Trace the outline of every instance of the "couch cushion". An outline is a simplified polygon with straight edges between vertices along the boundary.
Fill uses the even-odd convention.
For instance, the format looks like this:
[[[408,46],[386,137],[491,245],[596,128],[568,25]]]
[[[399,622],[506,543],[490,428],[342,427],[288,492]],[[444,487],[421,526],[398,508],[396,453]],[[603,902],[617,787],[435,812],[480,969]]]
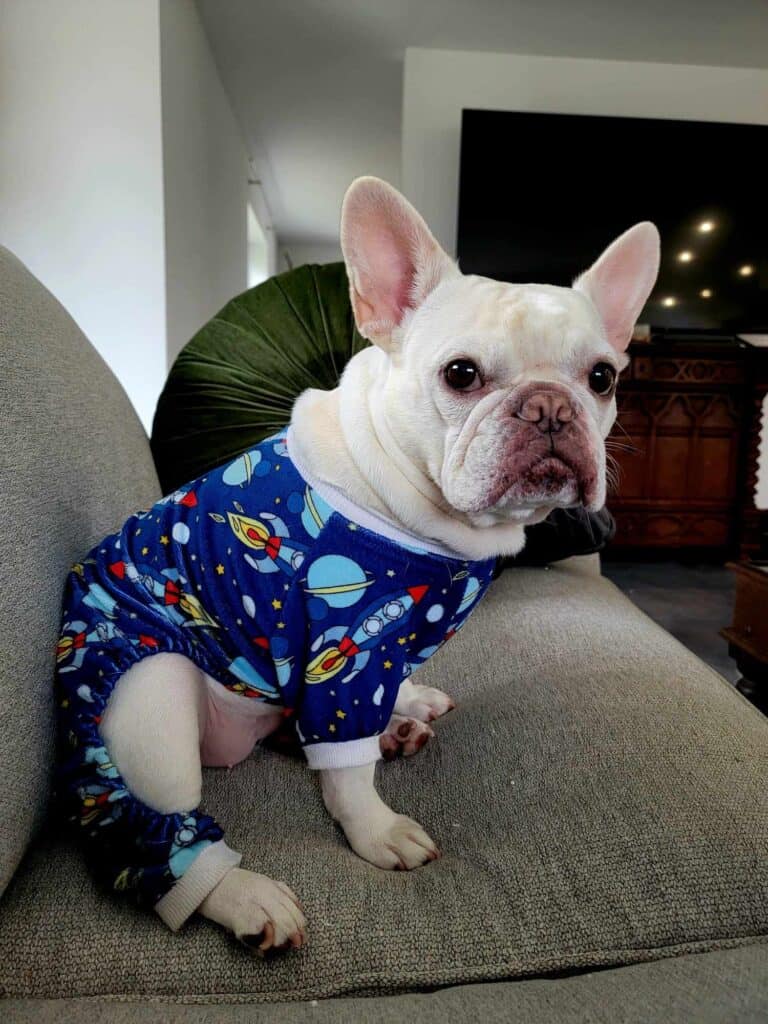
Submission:
[[[322,808],[315,778],[301,763],[283,754],[261,749],[233,771],[207,771],[204,800],[228,829],[228,841],[244,853],[244,864],[288,881],[306,904],[310,930],[308,948],[273,962],[257,961],[210,923],[197,918],[173,936],[156,919],[97,893],[72,846],[51,837],[31,852],[0,905],[0,986],[10,995],[180,995],[212,999],[283,1000],[385,992],[643,961],[753,941],[768,933],[768,722],[719,677],[646,618],[606,580],[566,567],[505,572],[461,633],[420,671],[422,680],[442,685],[459,699],[459,708],[437,724],[438,737],[414,758],[380,767],[380,791],[393,806],[418,818],[443,847],[443,859],[411,873],[385,873],[356,858]]]
[[[53,656],[60,619],[60,598],[65,575],[72,563],[137,507],[157,500],[158,486],[146,438],[135,414],[119,384],[62,306],[14,257],[0,247],[0,492],[3,504],[0,519],[0,621],[3,631],[0,661],[0,893],[8,881],[46,807],[49,775],[53,756]]]
[[[398,1024],[407,1019],[429,1024],[475,1020],[488,1024],[633,1024],[700,1024],[763,1024],[768,1018],[768,945],[752,945],[561,978],[475,984],[389,997],[344,999],[259,1006],[257,1019],[252,1006],[246,1004],[174,1005],[167,1002],[122,1002],[85,1000],[10,1000],[5,1003],[6,1020],[19,1024],[109,1024],[153,1024],[161,1018],[164,1024],[251,1024],[256,1018],[260,1024]]]

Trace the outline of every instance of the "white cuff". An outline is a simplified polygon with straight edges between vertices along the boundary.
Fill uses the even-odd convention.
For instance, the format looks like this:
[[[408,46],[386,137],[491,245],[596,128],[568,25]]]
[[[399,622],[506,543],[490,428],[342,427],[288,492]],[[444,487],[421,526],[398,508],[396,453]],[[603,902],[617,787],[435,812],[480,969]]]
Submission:
[[[330,769],[362,766],[379,760],[381,756],[379,734],[361,739],[344,742],[326,742],[311,744],[303,747],[308,765],[311,769]]]
[[[155,904],[154,909],[170,929],[176,932],[200,905],[228,872],[241,863],[242,855],[232,850],[222,839],[202,850],[189,867],[168,892]]]

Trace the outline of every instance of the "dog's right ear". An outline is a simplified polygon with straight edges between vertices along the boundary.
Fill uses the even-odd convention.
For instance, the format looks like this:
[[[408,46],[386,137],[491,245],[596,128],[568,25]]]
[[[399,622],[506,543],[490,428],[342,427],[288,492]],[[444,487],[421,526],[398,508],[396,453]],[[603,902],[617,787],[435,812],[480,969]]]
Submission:
[[[423,219],[399,192],[385,182],[374,177],[360,177],[351,184],[344,198],[341,217],[341,245],[349,276],[351,301],[358,330],[366,338],[388,351],[393,347],[392,333],[401,323],[409,310],[415,310],[445,277],[459,274],[458,269],[432,235]]]

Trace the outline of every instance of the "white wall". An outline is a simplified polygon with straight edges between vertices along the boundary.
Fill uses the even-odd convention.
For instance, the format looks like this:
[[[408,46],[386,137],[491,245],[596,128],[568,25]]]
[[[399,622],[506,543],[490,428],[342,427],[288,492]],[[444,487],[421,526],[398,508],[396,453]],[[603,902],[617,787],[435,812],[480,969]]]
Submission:
[[[455,251],[459,169],[461,110],[467,108],[720,121],[768,124],[768,70],[545,57],[412,48],[406,51],[404,79],[402,169],[402,188],[449,252]],[[510,187],[514,187],[514,167],[510,167]]]
[[[247,287],[247,222],[249,163],[242,135],[223,89],[193,0],[161,0],[159,7],[165,209],[165,240],[168,356],[171,363],[182,347],[227,301]]]
[[[0,10],[0,243],[10,248],[61,301],[120,378],[144,422],[148,425],[165,373],[165,318],[162,147],[160,107],[160,56],[157,0],[4,0]]]
[[[287,240],[281,242],[279,247],[280,257],[279,271],[288,270],[287,256],[295,268],[307,263],[324,264],[343,260],[340,244],[330,244]]]
[[[248,154],[215,67],[193,0],[2,0],[0,7],[0,242],[16,253],[67,308],[119,378],[148,430],[168,366],[181,347],[224,303],[247,286],[247,210],[251,193]],[[269,215],[262,201],[257,212],[262,220]],[[275,261],[273,235],[270,231],[270,260]]]

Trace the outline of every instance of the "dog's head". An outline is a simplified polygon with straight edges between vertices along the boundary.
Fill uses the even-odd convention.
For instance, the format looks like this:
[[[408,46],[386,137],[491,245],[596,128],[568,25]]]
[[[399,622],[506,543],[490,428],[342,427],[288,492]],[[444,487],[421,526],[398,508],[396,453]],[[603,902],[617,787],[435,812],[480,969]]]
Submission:
[[[659,266],[659,235],[653,223],[639,223],[620,236],[570,288],[534,284],[514,285],[462,274],[433,237],[422,218],[396,190],[376,178],[360,178],[347,191],[342,212],[341,241],[349,276],[352,303],[358,330],[386,353],[380,385],[373,397],[401,451],[431,477],[449,507],[474,526],[489,526],[502,521],[535,522],[554,508],[580,504],[596,510],[606,502],[606,439],[616,416],[615,387],[636,320],[654,284]]]

